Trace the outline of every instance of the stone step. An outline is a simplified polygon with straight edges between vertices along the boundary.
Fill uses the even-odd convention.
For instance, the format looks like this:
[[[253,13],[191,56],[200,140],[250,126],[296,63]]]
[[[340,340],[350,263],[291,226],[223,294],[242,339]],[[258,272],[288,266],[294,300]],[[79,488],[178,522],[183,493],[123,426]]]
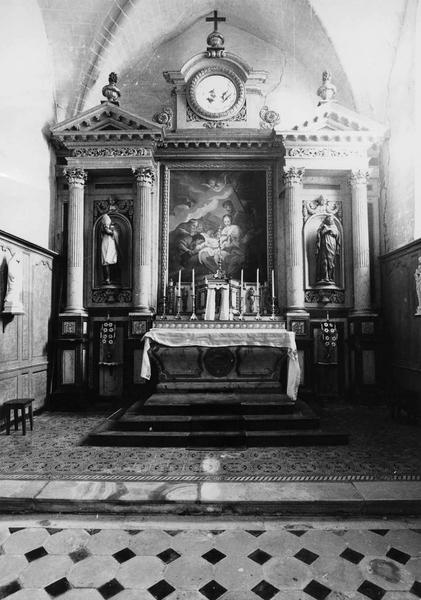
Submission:
[[[114,424],[114,429],[121,431],[205,431],[211,429],[222,431],[234,427],[239,430],[250,430],[285,429],[316,429],[319,425],[319,419],[313,414],[307,415],[299,413],[281,415],[268,413],[262,414],[243,415],[238,414],[164,415],[137,415],[127,414]]]
[[[349,443],[347,434],[341,432],[329,433],[318,430],[302,431],[281,430],[277,431],[271,430],[247,432],[229,431],[185,432],[181,431],[163,432],[150,431],[144,432],[118,431],[112,430],[94,431],[90,437],[89,443],[94,445],[103,446],[163,447],[218,447],[247,446],[307,446],[336,445]]]

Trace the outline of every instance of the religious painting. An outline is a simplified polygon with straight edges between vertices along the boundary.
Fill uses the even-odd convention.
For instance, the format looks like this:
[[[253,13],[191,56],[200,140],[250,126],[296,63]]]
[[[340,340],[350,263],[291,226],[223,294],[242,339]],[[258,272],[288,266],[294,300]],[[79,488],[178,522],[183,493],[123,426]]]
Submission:
[[[170,177],[168,212],[168,279],[176,280],[180,269],[183,282],[190,280],[193,268],[197,277],[216,273],[221,268],[229,277],[239,279],[242,269],[244,280],[255,281],[257,267],[264,272],[267,266],[267,217],[266,170],[189,170],[171,170]]]

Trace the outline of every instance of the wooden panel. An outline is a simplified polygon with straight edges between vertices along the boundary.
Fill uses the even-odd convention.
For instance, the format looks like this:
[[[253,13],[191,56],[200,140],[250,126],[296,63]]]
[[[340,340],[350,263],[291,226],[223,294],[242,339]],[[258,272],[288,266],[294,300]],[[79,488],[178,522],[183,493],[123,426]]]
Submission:
[[[0,369],[4,369],[7,362],[17,361],[19,357],[18,354],[18,346],[19,326],[22,320],[22,315],[15,315],[10,322],[4,322],[2,326],[3,333],[0,336],[0,355],[2,359],[0,363]]]
[[[63,349],[61,355],[61,375],[62,383],[66,385],[69,384],[74,384],[76,380],[75,369],[76,362],[74,349]]]
[[[0,378],[0,402],[2,403],[6,400],[12,399],[18,397],[18,374],[14,374],[10,376]]]
[[[34,371],[32,378],[32,392],[31,396],[36,398],[34,408],[38,408],[42,405],[45,400],[47,393],[47,369],[43,369],[38,371]]]
[[[48,335],[48,324],[50,315],[51,297],[51,278],[52,274],[50,261],[41,260],[37,260],[32,268],[32,279],[33,283],[32,290],[32,357],[37,358],[46,356]]]

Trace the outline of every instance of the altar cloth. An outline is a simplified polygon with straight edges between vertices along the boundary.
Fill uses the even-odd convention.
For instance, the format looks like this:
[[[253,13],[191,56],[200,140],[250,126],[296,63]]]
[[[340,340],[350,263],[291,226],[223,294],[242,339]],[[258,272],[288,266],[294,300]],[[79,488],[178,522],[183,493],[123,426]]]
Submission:
[[[292,400],[296,401],[300,379],[300,370],[294,333],[283,329],[251,328],[232,329],[224,327],[208,329],[204,328],[167,328],[162,327],[150,330],[143,336],[144,344],[141,369],[141,377],[149,380],[151,376],[151,366],[148,352],[152,341],[164,346],[175,347],[192,346],[215,347],[240,346],[259,346],[283,348],[287,349],[289,359],[286,395]]]

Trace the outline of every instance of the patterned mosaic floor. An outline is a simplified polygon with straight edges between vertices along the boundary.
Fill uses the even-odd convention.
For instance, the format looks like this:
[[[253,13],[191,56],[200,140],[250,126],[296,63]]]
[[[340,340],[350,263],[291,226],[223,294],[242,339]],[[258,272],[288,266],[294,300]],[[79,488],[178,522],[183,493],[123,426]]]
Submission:
[[[350,444],[345,446],[279,448],[215,449],[206,450],[170,448],[161,449],[131,448],[85,447],[80,444],[86,434],[101,422],[105,415],[88,413],[43,413],[35,417],[35,429],[24,437],[19,430],[8,436],[1,432],[0,457],[0,478],[6,479],[15,478],[28,479],[40,477],[50,479],[115,479],[142,480],[165,479],[169,480],[272,481],[411,480],[421,480],[421,425],[392,421],[386,408],[348,407],[329,409],[329,417],[322,415],[323,429],[350,432]]]
[[[0,522],[0,599],[17,600],[48,600],[52,598],[63,600],[367,600],[414,600],[421,597],[421,535],[420,522],[411,528],[404,524],[370,523],[351,525],[347,522],[338,523],[334,528],[306,524],[272,525],[267,527],[244,523],[234,523],[228,528],[207,529],[197,525],[184,528],[151,527],[144,523],[125,529],[118,525],[111,528],[94,522],[69,524],[35,522],[23,526],[17,521]]]

